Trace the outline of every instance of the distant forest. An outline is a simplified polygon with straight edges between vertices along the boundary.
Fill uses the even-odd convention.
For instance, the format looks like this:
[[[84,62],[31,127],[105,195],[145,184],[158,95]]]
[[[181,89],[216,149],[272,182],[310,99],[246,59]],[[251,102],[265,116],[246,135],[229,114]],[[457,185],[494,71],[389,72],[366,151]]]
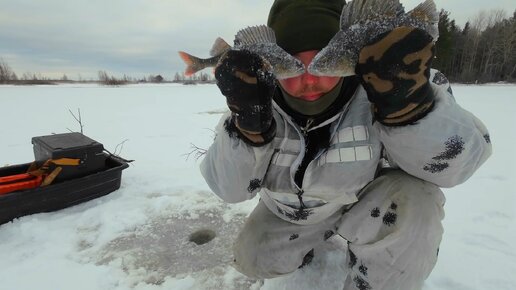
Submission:
[[[432,66],[444,73],[452,82],[469,83],[504,82],[516,82],[516,10],[511,17],[507,17],[507,12],[503,10],[482,11],[472,20],[466,23],[463,28],[458,27],[447,11],[441,10],[440,14],[439,29],[440,35],[436,45],[436,58]]]
[[[463,83],[516,82],[516,10],[511,16],[507,16],[507,11],[501,10],[481,11],[470,21],[465,24],[462,28],[458,26],[447,11],[441,10],[440,14],[439,29],[440,35],[436,45],[436,58],[433,63],[433,67],[441,71],[453,82]],[[60,79],[53,80],[37,74],[26,73],[19,78],[7,63],[2,60],[0,55],[0,84],[12,83],[21,84],[37,84],[57,82],[76,82],[65,75]],[[104,71],[99,71],[98,83],[109,85],[121,85],[129,83],[154,82],[167,82],[167,78],[158,74],[140,78],[129,77],[125,75],[121,78],[110,76]],[[173,82],[188,84],[205,83],[213,82],[213,75],[201,72],[191,77],[185,77],[183,73],[176,73],[168,79]]]

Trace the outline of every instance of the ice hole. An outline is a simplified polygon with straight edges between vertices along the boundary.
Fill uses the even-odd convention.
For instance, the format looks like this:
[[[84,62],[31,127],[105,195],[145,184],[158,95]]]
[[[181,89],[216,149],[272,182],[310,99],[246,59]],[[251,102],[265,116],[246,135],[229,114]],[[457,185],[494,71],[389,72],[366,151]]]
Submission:
[[[198,245],[202,245],[207,243],[214,239],[216,235],[217,234],[213,231],[209,229],[203,229],[195,232],[190,235],[189,240],[189,241],[193,242]]]

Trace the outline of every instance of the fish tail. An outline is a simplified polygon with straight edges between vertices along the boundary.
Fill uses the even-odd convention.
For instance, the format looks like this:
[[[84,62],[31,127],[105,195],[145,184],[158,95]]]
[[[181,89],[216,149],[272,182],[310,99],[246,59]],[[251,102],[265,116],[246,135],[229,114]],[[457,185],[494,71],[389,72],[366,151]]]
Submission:
[[[185,74],[186,76],[190,76],[203,69],[206,67],[203,63],[202,59],[199,58],[182,51],[178,51],[179,55],[184,62],[187,66],[185,70]]]

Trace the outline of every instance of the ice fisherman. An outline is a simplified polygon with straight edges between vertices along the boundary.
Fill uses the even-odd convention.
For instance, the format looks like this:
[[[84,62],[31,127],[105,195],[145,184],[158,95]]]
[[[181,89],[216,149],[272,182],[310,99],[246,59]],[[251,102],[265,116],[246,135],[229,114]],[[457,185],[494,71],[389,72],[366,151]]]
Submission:
[[[436,263],[443,231],[442,222],[445,199],[439,187],[452,187],[466,181],[491,154],[491,143],[488,131],[482,122],[455,102],[450,85],[443,74],[430,68],[434,52],[424,60],[416,59],[417,65],[407,65],[403,60],[431,44],[431,39],[423,30],[413,29],[409,35],[401,36],[400,28],[396,28],[360,49],[360,57],[367,53],[380,56],[378,61],[357,64],[355,76],[345,77],[314,76],[307,72],[300,76],[276,81],[261,57],[246,51],[229,51],[214,70],[217,83],[231,111],[221,119],[214,142],[201,164],[201,172],[213,192],[228,203],[238,203],[260,195],[259,203],[246,221],[234,244],[234,267],[248,277],[266,279],[291,273],[304,266],[329,246],[343,249],[347,254],[348,275],[344,278],[344,290],[419,290]],[[271,8],[267,24],[274,30],[279,46],[308,66],[317,52],[324,48],[339,29],[339,19],[345,0],[275,0]],[[398,78],[399,73],[410,74],[412,78]]]

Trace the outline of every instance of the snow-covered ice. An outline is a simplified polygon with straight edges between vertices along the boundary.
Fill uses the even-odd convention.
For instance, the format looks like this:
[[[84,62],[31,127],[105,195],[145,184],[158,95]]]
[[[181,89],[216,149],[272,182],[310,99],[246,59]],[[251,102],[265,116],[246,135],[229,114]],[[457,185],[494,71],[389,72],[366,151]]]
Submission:
[[[124,141],[121,156],[137,160],[123,172],[121,189],[106,196],[60,211],[27,216],[0,226],[0,290],[59,290],[64,289],[91,290],[240,289],[341,289],[345,272],[344,254],[337,252],[316,256],[312,264],[288,276],[263,282],[248,279],[231,268],[231,243],[241,225],[256,203],[257,199],[234,205],[225,204],[212,194],[200,175],[194,151],[187,160],[193,144],[202,148],[210,147],[214,134],[212,130],[225,110],[225,100],[214,85],[190,86],[164,84],[160,85],[132,85],[112,88],[93,85],[19,86],[0,86],[0,166],[30,162],[33,158],[31,137],[80,130],[69,110],[75,113],[80,108],[86,135],[102,143],[111,152]],[[516,86],[499,84],[480,86],[453,85],[458,103],[479,117],[489,127],[494,149],[493,155],[475,175],[464,184],[445,191],[447,199],[444,237],[437,266],[425,284],[425,290],[511,290],[516,289],[516,177],[514,149],[516,145],[516,117],[513,113],[516,106]],[[212,230],[216,235],[212,241],[199,246],[188,240],[194,232]]]

